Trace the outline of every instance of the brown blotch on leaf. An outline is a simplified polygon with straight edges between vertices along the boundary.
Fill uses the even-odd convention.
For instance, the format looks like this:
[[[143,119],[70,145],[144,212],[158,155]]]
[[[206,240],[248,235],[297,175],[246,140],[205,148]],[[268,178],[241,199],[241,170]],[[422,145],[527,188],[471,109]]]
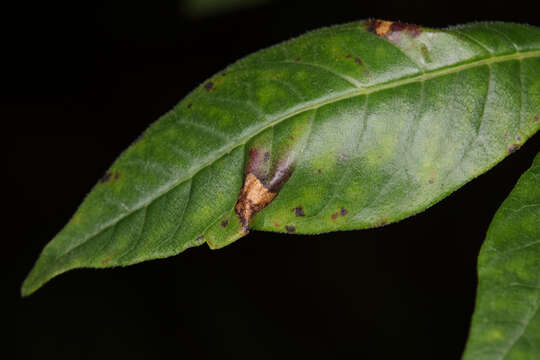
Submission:
[[[222,75],[224,77],[228,74],[225,72],[223,72]]]
[[[248,173],[245,179],[243,187],[240,191],[237,203],[235,206],[236,213],[239,218],[242,225],[242,229],[244,234],[248,233],[249,222],[253,215],[264,208],[267,205],[277,196],[277,193],[269,190],[258,177],[252,173]]]
[[[189,103],[187,106],[187,108],[191,108],[192,107],[192,103]]]
[[[297,62],[299,62],[301,59],[299,57],[294,60]]]
[[[318,174],[321,174],[322,172],[321,168],[320,170],[319,168],[317,171]]]
[[[295,213],[296,216],[299,217],[304,217],[305,215],[304,211],[302,207],[303,206],[299,206],[293,209]]]
[[[539,114],[534,117],[535,122],[540,122],[540,114]]]
[[[358,57],[355,57],[354,60],[359,66],[362,66],[363,65],[363,61]]]
[[[517,136],[516,139],[518,141],[522,141],[522,137],[521,136]]]
[[[264,161],[265,163],[269,161],[270,157],[270,153],[269,152],[265,152],[264,155]]]
[[[118,180],[119,176],[120,178],[120,173],[116,170],[114,174],[114,180]]]
[[[332,220],[336,220],[339,216],[339,213],[335,212],[337,213],[332,214],[331,217]]]
[[[211,81],[207,82],[204,86],[204,87],[206,91],[210,91],[214,89],[214,83]]]
[[[430,178],[428,181],[429,184],[434,184],[434,182],[435,182],[433,178]]]
[[[280,227],[281,225],[279,223],[275,222],[272,224],[276,227]]]
[[[340,212],[341,216],[346,216],[348,214],[348,210],[347,210],[343,207],[341,207]]]
[[[287,158],[278,162],[272,173],[268,174],[262,164],[269,159],[270,154],[257,148],[251,148],[246,166],[246,175],[243,186],[239,193],[237,202],[235,206],[235,211],[242,225],[243,234],[247,234],[250,220],[256,213],[265,207],[276,197],[284,183],[289,179],[293,171],[293,166],[291,160]]]
[[[287,232],[292,233],[296,231],[295,227],[291,225],[286,225],[285,228]]]
[[[348,59],[350,58],[353,57],[349,54],[344,57]]]
[[[518,144],[513,144],[509,146],[507,150],[509,154],[511,154],[518,150],[520,147],[520,145]]]
[[[413,37],[417,37],[423,32],[422,28],[416,25],[412,24],[405,24],[397,22],[386,21],[382,20],[372,19],[366,22],[366,30],[377,35],[377,36],[385,38],[391,41],[394,40],[394,35],[397,35],[405,31],[409,33]]]
[[[221,222],[221,226],[224,227],[226,227],[228,224],[229,223],[228,220],[225,220]]]

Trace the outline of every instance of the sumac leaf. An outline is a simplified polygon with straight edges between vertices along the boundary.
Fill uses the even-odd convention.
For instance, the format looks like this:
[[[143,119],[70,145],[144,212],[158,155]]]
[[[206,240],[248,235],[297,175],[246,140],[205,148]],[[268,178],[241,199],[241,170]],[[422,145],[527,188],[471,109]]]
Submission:
[[[46,246],[21,291],[27,296],[52,277],[73,268],[121,266],[174,255],[190,247],[207,243],[213,248],[223,247],[247,233],[248,229],[307,234],[382,226],[422,211],[484,172],[515,150],[540,127],[540,29],[524,25],[500,23],[478,23],[441,30],[378,20],[368,20],[318,30],[252,54],[211,77],[155,123],[113,163],[62,231]]]

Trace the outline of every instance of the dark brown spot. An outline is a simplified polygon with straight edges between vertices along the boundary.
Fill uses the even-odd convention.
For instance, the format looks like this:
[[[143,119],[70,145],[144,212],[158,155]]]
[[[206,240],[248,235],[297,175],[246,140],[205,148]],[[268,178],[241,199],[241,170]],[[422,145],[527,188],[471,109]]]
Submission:
[[[362,66],[363,64],[362,60],[358,57],[355,57],[354,60],[359,66]]]
[[[212,81],[207,82],[204,86],[204,87],[206,91],[210,91],[214,89],[214,85]]]
[[[353,57],[349,54],[344,57],[348,59],[350,58]]]
[[[295,140],[294,136],[291,135],[290,137],[289,135],[289,139],[294,141]]]
[[[189,103],[187,106],[187,108],[191,108],[192,107],[192,103]]]
[[[428,181],[429,184],[433,184],[434,183],[434,179],[432,178],[431,177]]]
[[[335,212],[337,213],[332,214],[331,217],[332,220],[336,220],[339,216],[339,213]]]
[[[295,215],[298,217],[304,217],[305,215],[304,211],[302,207],[303,206],[299,206],[295,208],[294,207]]]
[[[318,174],[321,174],[322,172],[321,168],[320,170],[319,168],[317,171]]]
[[[110,180],[112,176],[112,173],[111,172],[107,172],[103,177],[99,179],[99,183],[104,183]]]
[[[508,134],[506,133],[504,133],[504,138],[507,138],[508,136]]]
[[[221,222],[221,226],[224,227],[226,227],[228,224],[229,223],[228,220],[225,220]]]
[[[540,122],[540,114],[539,114],[534,117],[535,122]]]
[[[222,75],[224,77],[228,74],[225,72],[223,72]]]
[[[296,231],[295,227],[291,225],[286,225],[285,227],[286,231],[292,233]]]
[[[516,140],[518,141],[522,141],[522,137],[521,136],[517,136]]]
[[[275,222],[274,223],[273,225],[276,227],[280,227],[281,225],[279,223]]]
[[[269,161],[270,157],[270,153],[269,152],[265,152],[264,155],[264,161],[265,163]]]
[[[299,57],[294,60],[297,62],[299,62],[301,59]]]
[[[348,210],[347,210],[343,207],[341,207],[340,212],[341,216],[346,216],[348,214]]]
[[[509,154],[511,154],[518,150],[520,147],[520,145],[518,144],[513,144],[509,146],[507,150]]]
[[[195,241],[196,244],[202,244],[203,240],[204,240],[204,236],[202,235],[198,237],[197,237]]]
[[[116,180],[120,177],[120,173],[116,170],[114,174],[114,180]]]

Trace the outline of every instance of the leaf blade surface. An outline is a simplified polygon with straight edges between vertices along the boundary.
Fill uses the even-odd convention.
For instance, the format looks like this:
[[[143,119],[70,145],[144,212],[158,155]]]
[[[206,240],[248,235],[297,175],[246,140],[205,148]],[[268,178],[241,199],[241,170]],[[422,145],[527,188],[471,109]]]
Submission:
[[[124,152],[87,197],[68,225],[47,245],[22,289],[23,294],[30,294],[51,277],[76,267],[110,267],[170,256],[206,241],[213,248],[223,247],[246,233],[234,209],[247,172],[251,172],[277,195],[247,221],[250,228],[270,231],[312,233],[380,226],[422,211],[466,182],[491,168],[538,130],[540,74],[540,30],[532,27],[499,23],[471,24],[442,31],[382,21],[364,21],[318,30],[248,56],[212,77],[146,130],[142,138]]]
[[[479,283],[476,302],[469,339],[463,359],[472,359],[484,360],[501,359],[535,359],[540,357],[540,314],[538,310],[540,306],[540,228],[538,224],[540,217],[540,155],[537,155],[532,166],[520,179],[508,197],[503,203],[494,217],[479,255],[478,264]]]

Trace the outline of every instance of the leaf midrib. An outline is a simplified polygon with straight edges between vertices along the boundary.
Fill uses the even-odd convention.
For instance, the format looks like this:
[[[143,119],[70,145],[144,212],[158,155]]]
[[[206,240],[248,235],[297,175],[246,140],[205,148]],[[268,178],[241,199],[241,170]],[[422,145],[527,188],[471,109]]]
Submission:
[[[169,186],[163,192],[159,193],[154,197],[144,202],[135,205],[130,212],[124,213],[113,219],[98,230],[81,241],[81,244],[96,236],[111,226],[115,225],[118,221],[149,205],[154,201],[166,194],[175,187],[192,178],[203,169],[211,165],[240,146],[244,146],[251,139],[265,130],[306,111],[317,109],[323,106],[358,96],[368,95],[373,93],[435,78],[455,73],[469,69],[501,62],[524,59],[529,58],[540,57],[540,50],[531,50],[533,51],[517,52],[506,55],[486,57],[475,61],[466,62],[459,65],[451,65],[434,70],[426,71],[422,72],[418,75],[391,80],[387,82],[365,87],[354,87],[350,90],[335,96],[331,96],[325,99],[320,98],[313,101],[307,102],[296,108],[293,108],[285,113],[278,115],[263,126],[250,134],[241,137],[242,140],[231,146],[224,146],[221,152],[214,158],[204,163],[185,178],[179,179]],[[72,248],[60,255],[62,256],[70,252]]]

